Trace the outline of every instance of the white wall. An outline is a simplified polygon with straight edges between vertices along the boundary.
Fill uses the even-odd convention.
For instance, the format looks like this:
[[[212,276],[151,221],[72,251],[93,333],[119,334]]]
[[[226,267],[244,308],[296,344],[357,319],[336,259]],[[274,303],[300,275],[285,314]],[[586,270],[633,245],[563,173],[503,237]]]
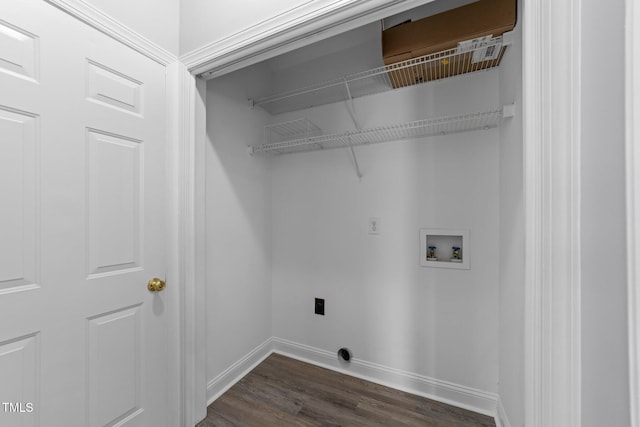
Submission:
[[[582,141],[581,147],[582,189],[581,228],[582,276],[582,426],[630,426],[628,382],[626,264],[624,126],[624,2],[603,2],[596,0],[583,0],[582,11],[583,42],[582,55]],[[619,58],[620,66],[613,67],[607,58]]]
[[[351,348],[355,358],[492,392],[498,392],[498,282],[499,272],[498,129],[406,142],[399,142],[356,148],[364,177],[357,180],[348,149],[275,157],[272,170],[273,268],[273,328],[274,336],[334,352],[343,345]],[[498,105],[497,73],[489,72],[432,85],[419,90],[414,88],[357,100],[356,107],[363,127],[479,110]],[[419,267],[419,229],[429,227],[470,229],[470,271]],[[330,105],[279,117],[274,120],[283,121],[304,114],[325,131],[350,129],[352,125],[343,105]],[[381,235],[367,235],[368,217],[380,217]],[[326,315],[322,317],[313,313],[314,297],[326,298]]]
[[[161,47],[177,56],[179,45],[179,27],[180,0],[138,0],[134,1],[120,0],[84,0],[100,10]]]
[[[247,146],[261,139],[267,114],[258,109],[251,110],[246,100],[252,85],[264,85],[269,73],[253,68],[209,81],[207,88],[207,125],[208,143],[206,149],[206,265],[207,345],[207,382],[211,380],[271,336],[271,241],[270,174],[268,160],[248,155]]]
[[[306,4],[313,0],[274,0],[264,1],[238,0],[223,2],[219,1],[191,0],[180,0],[180,54],[185,54],[193,50],[236,33],[259,23],[266,19],[272,18],[300,5]]]
[[[383,66],[381,36],[381,24],[376,22],[312,44],[276,57],[267,62],[274,73],[273,87],[269,88],[270,92],[263,95],[270,95],[295,88],[305,87],[337,79],[342,79],[346,75]]]
[[[522,110],[522,30],[519,22],[514,31],[513,45],[505,56],[500,66],[500,99],[503,104],[516,103],[516,116],[502,124],[500,132],[500,315],[499,334],[500,338],[499,353],[499,373],[500,383],[499,392],[510,426],[524,426],[524,318],[525,283],[524,269],[525,265],[524,244],[523,155]]]

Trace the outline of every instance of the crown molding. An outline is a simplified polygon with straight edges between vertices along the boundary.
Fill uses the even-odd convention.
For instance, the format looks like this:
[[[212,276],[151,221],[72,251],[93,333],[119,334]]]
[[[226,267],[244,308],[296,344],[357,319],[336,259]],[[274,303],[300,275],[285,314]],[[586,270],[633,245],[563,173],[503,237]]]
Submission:
[[[210,43],[180,56],[181,62],[193,73],[210,79],[311,43],[380,19],[386,16],[401,12],[429,2],[429,0],[316,0],[307,2],[238,32]]]
[[[79,20],[129,47],[164,66],[177,61],[177,56],[168,51],[134,31],[90,4],[83,0],[44,0],[48,3],[58,8]]]

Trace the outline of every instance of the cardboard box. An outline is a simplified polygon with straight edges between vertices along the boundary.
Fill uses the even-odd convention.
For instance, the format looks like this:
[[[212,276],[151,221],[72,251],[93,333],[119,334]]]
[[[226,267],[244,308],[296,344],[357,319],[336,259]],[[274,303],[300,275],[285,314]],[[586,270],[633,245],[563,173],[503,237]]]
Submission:
[[[479,1],[442,13],[390,28],[382,32],[383,64],[388,65],[455,48],[462,42],[487,36],[497,36],[513,29],[516,23],[516,0],[479,0]],[[432,62],[388,72],[394,88],[465,73],[488,67],[488,61],[481,61],[470,52],[465,54],[436,58]],[[504,46],[499,52],[495,52],[490,61],[500,61],[504,52]]]

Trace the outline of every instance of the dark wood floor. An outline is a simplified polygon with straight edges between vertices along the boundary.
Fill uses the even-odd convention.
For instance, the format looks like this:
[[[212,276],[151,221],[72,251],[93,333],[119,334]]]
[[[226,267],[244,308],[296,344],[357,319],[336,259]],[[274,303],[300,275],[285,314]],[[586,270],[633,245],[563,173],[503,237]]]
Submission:
[[[382,427],[399,426],[430,426],[445,427],[480,426],[484,427],[495,426],[493,418],[386,387],[332,371],[276,354],[272,354],[253,370],[208,407],[207,416],[197,427],[227,427],[350,426]]]

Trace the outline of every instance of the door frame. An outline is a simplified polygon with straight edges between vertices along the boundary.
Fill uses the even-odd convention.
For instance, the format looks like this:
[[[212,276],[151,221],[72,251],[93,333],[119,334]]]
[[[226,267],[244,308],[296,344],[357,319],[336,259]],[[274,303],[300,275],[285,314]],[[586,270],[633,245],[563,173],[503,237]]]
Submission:
[[[523,54],[524,172],[525,218],[525,423],[529,426],[544,426],[557,425],[577,427],[581,425],[581,314],[580,211],[581,53],[581,0],[556,1],[550,0],[524,0]]]
[[[640,275],[638,268],[640,264],[640,220],[640,127],[640,79],[637,75],[640,71],[640,8],[635,0],[626,0],[625,61],[625,114],[626,204],[627,248],[628,325],[630,414],[631,426],[636,427],[640,426]]]

